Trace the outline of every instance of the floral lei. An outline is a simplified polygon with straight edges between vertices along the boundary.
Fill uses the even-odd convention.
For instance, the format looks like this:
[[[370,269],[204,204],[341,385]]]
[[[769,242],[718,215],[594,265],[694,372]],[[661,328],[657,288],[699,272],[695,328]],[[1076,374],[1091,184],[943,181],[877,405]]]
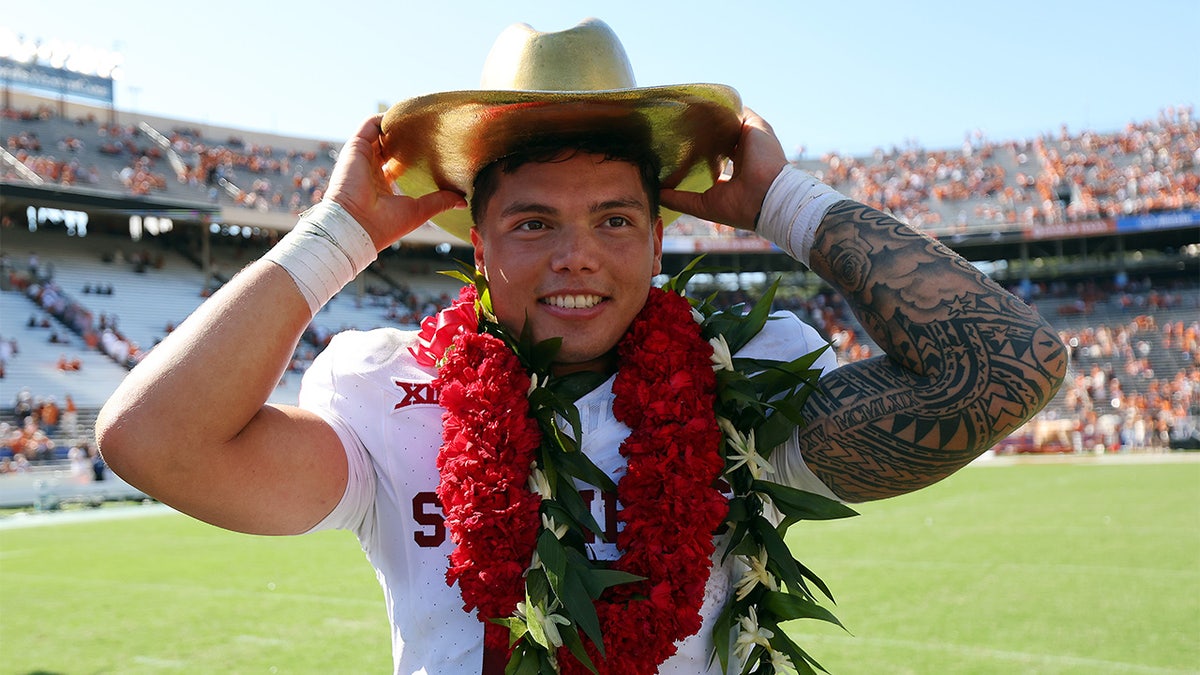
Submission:
[[[654,288],[617,347],[620,366],[613,384],[614,416],[632,430],[619,449],[628,466],[616,485],[579,450],[580,422],[573,400],[605,379],[591,374],[551,378],[549,373],[560,339],[534,345],[526,334],[515,338],[495,321],[485,280],[477,275],[455,274],[467,283],[455,304],[423,322],[414,355],[420,363],[439,368],[435,383],[443,409],[443,445],[438,455],[439,495],[452,543],[446,582],[458,585],[467,609],[484,621],[486,648],[508,655],[506,673],[652,673],[676,651],[676,643],[701,629],[700,611],[716,545],[713,534],[724,522],[732,533],[723,556],[736,555],[747,570],[714,627],[714,656],[727,671],[730,632],[736,630],[734,649],[743,673],[810,672],[821,666],[790,639],[777,624],[795,618],[837,619],[815,601],[809,582],[833,599],[822,581],[795,560],[784,542],[787,527],[798,520],[844,517],[855,513],[839,503],[765,480],[770,452],[802,421],[798,412],[818,373],[811,367],[819,352],[788,362],[731,358],[764,324],[775,287],[748,313],[716,310],[710,303],[690,300],[679,292],[696,271],[694,263],[660,289]],[[615,493],[620,503],[619,560],[608,563],[588,559],[584,542],[602,533],[575,485],[575,479]],[[784,521],[776,525],[763,514],[772,504]]]

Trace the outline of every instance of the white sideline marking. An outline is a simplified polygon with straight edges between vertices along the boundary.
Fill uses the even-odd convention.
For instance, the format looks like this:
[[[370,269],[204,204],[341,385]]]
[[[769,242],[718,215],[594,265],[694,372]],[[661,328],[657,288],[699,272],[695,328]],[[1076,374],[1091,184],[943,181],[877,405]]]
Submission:
[[[1026,665],[1063,666],[1079,666],[1104,669],[1108,672],[1121,673],[1143,673],[1149,675],[1173,675],[1196,672],[1188,669],[1150,666],[1140,664],[1066,655],[1025,652],[970,645],[960,645],[925,641],[879,638],[813,635],[803,635],[802,642],[824,641],[906,648],[922,651],[944,652],[982,660],[1016,661]]]
[[[33,527],[113,520],[172,514],[179,513],[173,509],[160,503],[129,506],[50,512],[18,513],[0,519],[0,530],[17,529]]]

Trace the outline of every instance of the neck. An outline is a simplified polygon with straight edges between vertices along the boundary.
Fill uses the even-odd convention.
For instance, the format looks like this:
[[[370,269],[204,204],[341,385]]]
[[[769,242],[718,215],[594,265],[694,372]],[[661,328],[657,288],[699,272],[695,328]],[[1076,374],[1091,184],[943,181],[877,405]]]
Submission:
[[[597,358],[579,362],[555,362],[551,368],[553,376],[563,376],[583,372],[590,372],[609,375],[617,371],[617,354],[615,348]]]

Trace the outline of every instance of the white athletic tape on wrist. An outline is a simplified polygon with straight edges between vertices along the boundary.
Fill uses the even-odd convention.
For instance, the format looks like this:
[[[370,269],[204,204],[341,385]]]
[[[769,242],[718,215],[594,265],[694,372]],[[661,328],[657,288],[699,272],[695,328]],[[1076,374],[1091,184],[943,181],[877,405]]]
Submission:
[[[804,172],[786,165],[770,186],[764,200],[757,227],[757,233],[778,245],[794,258],[807,266],[816,230],[832,205],[849,198]]]
[[[302,214],[295,227],[262,258],[282,266],[292,277],[308,304],[313,316],[339,291],[377,258],[377,252],[371,238],[357,221],[340,205],[332,201],[322,201]]]

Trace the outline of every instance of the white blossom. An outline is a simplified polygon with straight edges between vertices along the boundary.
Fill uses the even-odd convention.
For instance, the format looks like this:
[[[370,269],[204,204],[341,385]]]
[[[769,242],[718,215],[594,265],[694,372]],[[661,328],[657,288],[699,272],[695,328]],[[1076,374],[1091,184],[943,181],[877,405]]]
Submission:
[[[751,653],[757,644],[770,649],[769,641],[774,635],[773,631],[759,626],[755,607],[751,606],[748,614],[740,618],[738,633],[734,647],[735,655],[744,666],[748,661]]]
[[[738,556],[747,565],[748,569],[736,585],[736,596],[738,600],[744,599],[757,585],[761,584],[772,591],[778,591],[778,586],[774,576],[767,568],[767,553],[765,549],[760,547],[759,554],[755,556]]]
[[[798,672],[791,660],[789,656],[773,649],[770,649],[769,652],[772,665],[777,675],[792,675]]]
[[[537,373],[530,373],[530,386],[527,393],[527,397],[531,396],[536,389],[545,384],[545,382],[549,379],[548,376],[542,379],[539,384],[539,379]]]
[[[541,514],[542,523],[544,528],[554,534],[556,538],[561,540],[563,536],[567,533],[569,529],[567,525],[561,525],[557,524],[553,517],[545,514]]]
[[[757,453],[755,446],[755,439],[753,429],[748,435],[744,435],[727,419],[718,417],[718,423],[727,438],[730,447],[727,460],[734,462],[727,469],[725,473],[730,474],[743,466],[747,466],[753,478],[757,480],[765,473],[773,473],[774,469],[767,460]]]
[[[538,468],[535,461],[531,466],[531,472],[528,481],[528,487],[530,491],[535,493],[544,499],[553,499],[552,492],[547,475]]]
[[[732,355],[728,344],[723,335],[719,335],[709,340],[710,345],[713,347],[713,353],[711,357],[713,364],[713,369],[717,371],[723,370],[734,371],[734,366],[732,360]]]

